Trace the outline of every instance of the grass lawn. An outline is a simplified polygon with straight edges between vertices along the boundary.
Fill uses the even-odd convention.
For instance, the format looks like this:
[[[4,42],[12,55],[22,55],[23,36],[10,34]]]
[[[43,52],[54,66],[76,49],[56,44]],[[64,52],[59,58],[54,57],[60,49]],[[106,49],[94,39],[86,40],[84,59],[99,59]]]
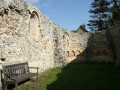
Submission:
[[[29,82],[20,86],[19,89],[20,90],[120,90],[120,68],[116,68],[113,64],[109,63],[82,63],[76,64],[71,63],[65,67],[58,68],[54,68],[43,73],[39,75],[39,78],[38,83],[36,83],[32,81]]]

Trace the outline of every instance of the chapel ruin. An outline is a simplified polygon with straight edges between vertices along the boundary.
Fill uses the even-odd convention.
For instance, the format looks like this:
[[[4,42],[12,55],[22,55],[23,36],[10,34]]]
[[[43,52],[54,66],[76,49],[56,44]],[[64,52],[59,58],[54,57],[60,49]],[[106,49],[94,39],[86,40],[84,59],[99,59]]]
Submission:
[[[56,67],[63,66],[70,62],[74,61],[79,62],[89,61],[90,62],[114,62],[116,66],[120,66],[120,25],[112,27],[108,30],[106,30],[95,32],[87,32],[82,34],[74,33],[60,27],[43,14],[32,4],[30,3],[24,2],[21,0],[0,0],[0,58],[5,58],[5,60],[0,60],[0,67],[2,67],[2,65],[10,64],[24,62],[29,62],[30,67],[31,66],[35,66],[39,67],[39,72],[42,72],[50,68]]]

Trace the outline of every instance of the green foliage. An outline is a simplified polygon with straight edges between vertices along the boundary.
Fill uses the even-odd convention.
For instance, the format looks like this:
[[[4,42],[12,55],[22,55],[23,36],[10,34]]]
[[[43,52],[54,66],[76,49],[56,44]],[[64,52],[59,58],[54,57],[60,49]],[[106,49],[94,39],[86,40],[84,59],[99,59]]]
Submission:
[[[93,15],[89,16],[94,20],[90,20],[88,26],[89,26],[91,30],[106,30],[108,26],[107,27],[108,23],[109,22],[105,22],[109,20],[109,13],[108,15],[109,11],[108,13],[109,9],[108,7],[110,6],[110,2],[109,2],[106,0],[94,0],[94,2],[92,2],[90,11],[89,12]]]
[[[37,83],[32,81],[31,81],[28,83],[24,84],[19,87],[19,90],[47,90],[47,85],[48,85],[57,80],[57,74],[61,73],[62,71],[62,67],[60,68],[54,68],[43,73],[39,74],[39,78]]]
[[[120,76],[120,70],[119,68],[115,68],[113,64],[108,63],[82,63],[74,64],[72,63],[63,68],[55,68],[47,71],[41,74],[40,74],[39,78],[38,83],[32,82],[30,82],[21,86],[20,86],[19,90],[120,90],[120,84],[119,86]]]
[[[94,0],[91,5],[91,8],[89,12],[93,15],[89,16],[93,19],[91,20],[89,20],[89,24],[88,25],[90,29],[94,31],[97,30],[106,30],[112,25],[120,24],[120,17],[119,19],[120,15],[120,1],[118,0]]]
[[[114,5],[111,7],[112,17],[110,20],[110,25],[115,25],[120,24],[120,0],[113,0],[110,2]]]

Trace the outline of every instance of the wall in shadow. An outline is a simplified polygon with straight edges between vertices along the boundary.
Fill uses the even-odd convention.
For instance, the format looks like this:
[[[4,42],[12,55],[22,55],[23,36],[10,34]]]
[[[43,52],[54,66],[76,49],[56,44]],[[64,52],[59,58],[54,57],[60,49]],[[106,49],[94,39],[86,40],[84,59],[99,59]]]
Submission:
[[[97,31],[99,32],[90,33],[90,36],[87,43],[87,46],[81,54],[77,56],[74,60],[62,69],[62,73],[58,74],[57,76],[57,80],[47,86],[47,90],[100,90],[101,86],[100,85],[94,86],[91,82],[91,81],[98,82],[96,81],[97,79],[99,83],[99,78],[95,79],[93,79],[97,77],[92,76],[94,77],[90,78],[89,77],[89,74],[91,74],[91,70],[87,67],[89,66],[85,66],[84,67],[85,63],[97,62],[101,62],[101,68],[102,66],[102,62],[106,62],[106,66],[108,62],[109,63],[114,63],[116,58],[115,49],[115,43],[110,31]],[[97,71],[92,71],[92,74],[95,75],[102,76],[100,75],[102,74],[98,75],[97,72]],[[77,66],[79,65],[76,65],[79,64],[82,63],[81,67]],[[90,79],[88,80],[85,79],[88,78]],[[104,68],[101,69],[104,71]],[[84,68],[84,69],[82,68],[83,66]],[[77,64],[76,64],[73,63],[77,63]],[[85,88],[88,87],[90,88]],[[79,63],[77,62],[81,62]],[[87,70],[87,74],[86,72]]]
[[[109,33],[111,34],[109,34],[111,37],[111,41],[112,41],[111,45],[114,46],[112,48],[115,61],[115,65],[118,67],[120,67],[120,25],[116,25],[118,26],[114,26],[110,28]]]
[[[111,46],[111,38],[109,36],[109,32],[104,30],[102,31],[98,31],[93,33],[89,33],[89,37],[88,39],[87,46],[84,50],[80,55],[79,54],[76,60],[73,61],[84,62],[114,62],[114,58],[113,51],[114,49],[112,44]]]

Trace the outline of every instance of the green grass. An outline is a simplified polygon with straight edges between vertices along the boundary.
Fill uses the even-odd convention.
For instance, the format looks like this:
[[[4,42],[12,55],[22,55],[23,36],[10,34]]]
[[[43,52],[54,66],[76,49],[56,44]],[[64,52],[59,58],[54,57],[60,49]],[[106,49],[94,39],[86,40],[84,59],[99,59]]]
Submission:
[[[39,78],[38,83],[32,82],[32,81],[26,84],[21,85],[19,89],[22,90],[41,90],[120,90],[120,70],[119,68],[115,68],[113,64],[108,63],[83,63],[75,64],[72,63],[67,66],[63,68],[54,68],[45,72],[41,74],[40,74]]]

